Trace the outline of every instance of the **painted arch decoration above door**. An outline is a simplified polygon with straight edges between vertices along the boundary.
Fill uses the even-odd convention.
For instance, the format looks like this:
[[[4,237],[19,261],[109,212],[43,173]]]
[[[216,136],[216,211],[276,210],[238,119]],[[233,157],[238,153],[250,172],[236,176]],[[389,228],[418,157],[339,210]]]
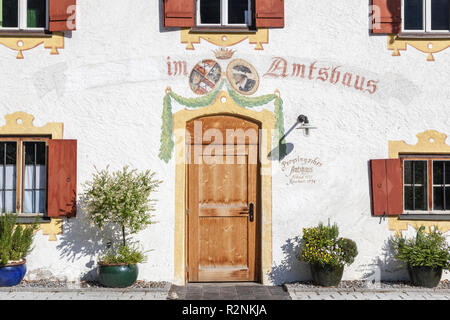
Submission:
[[[268,94],[257,97],[249,97],[240,94],[231,87],[232,86],[224,79],[209,93],[200,97],[192,98],[183,97],[177,94],[169,87],[166,88],[166,93],[163,100],[162,126],[161,129],[161,143],[160,147],[159,158],[167,163],[172,157],[174,147],[173,134],[173,126],[172,99],[187,108],[194,109],[206,107],[214,103],[225,85],[229,95],[237,105],[249,109],[266,105],[272,102],[274,103],[275,125],[275,129],[278,133],[278,137],[283,137],[285,131],[284,126],[283,105],[283,101],[278,90],[272,94]],[[282,158],[286,152],[284,143],[280,140],[279,147],[280,158]]]

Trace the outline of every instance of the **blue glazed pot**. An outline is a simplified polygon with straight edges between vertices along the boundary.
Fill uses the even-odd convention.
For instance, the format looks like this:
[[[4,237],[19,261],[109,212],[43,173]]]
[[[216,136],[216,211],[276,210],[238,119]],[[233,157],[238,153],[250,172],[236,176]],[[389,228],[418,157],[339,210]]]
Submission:
[[[24,277],[26,272],[26,266],[25,261],[22,262],[13,264],[9,264],[4,266],[0,266],[0,287],[9,287],[14,286],[20,283]]]

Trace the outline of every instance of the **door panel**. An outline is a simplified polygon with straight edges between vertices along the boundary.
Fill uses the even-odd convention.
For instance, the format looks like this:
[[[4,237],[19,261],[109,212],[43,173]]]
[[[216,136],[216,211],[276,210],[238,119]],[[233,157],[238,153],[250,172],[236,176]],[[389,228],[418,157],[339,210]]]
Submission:
[[[188,224],[188,251],[189,281],[255,281],[255,250],[257,213],[257,145],[243,145],[235,148],[228,146],[221,151],[216,150],[211,154],[210,149],[202,143],[197,151],[190,154],[190,163],[188,167],[188,205],[189,209]],[[250,202],[254,205],[253,221],[250,221],[249,212]],[[222,121],[223,125],[231,121]],[[212,120],[217,123],[217,116]]]

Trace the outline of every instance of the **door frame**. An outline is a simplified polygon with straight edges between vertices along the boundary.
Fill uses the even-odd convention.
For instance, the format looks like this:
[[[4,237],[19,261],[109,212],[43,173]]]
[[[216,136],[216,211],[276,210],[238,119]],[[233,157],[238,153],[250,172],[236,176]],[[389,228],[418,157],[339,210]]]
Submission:
[[[261,132],[259,149],[260,155],[260,164],[258,173],[261,205],[260,212],[259,243],[255,243],[259,265],[255,266],[259,273],[258,277],[263,284],[271,284],[270,275],[272,268],[272,173],[271,162],[267,156],[272,148],[272,138],[275,125],[274,113],[268,110],[254,111],[238,106],[226,91],[221,91],[214,102],[209,106],[192,110],[180,110],[173,115],[173,128],[175,140],[175,210],[174,233],[174,284],[183,285],[187,282],[187,237],[188,233],[187,226],[187,173],[185,135],[186,123],[194,119],[214,115],[228,115],[243,118],[260,124]]]

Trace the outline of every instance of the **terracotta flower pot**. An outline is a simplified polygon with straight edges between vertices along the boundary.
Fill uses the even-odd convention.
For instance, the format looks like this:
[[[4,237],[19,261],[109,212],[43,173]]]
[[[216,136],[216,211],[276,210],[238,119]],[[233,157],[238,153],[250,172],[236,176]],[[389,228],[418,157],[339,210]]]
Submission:
[[[442,268],[436,267],[419,267],[408,265],[408,271],[411,281],[413,285],[418,286],[430,288],[436,287],[439,283],[441,279],[442,275]]]
[[[23,261],[15,263],[4,265],[0,265],[0,287],[9,287],[14,286],[20,283],[23,279],[26,273],[26,260],[24,259]]]
[[[122,288],[131,286],[137,280],[138,272],[138,268],[137,264],[105,264],[99,263],[97,270],[98,281],[103,285],[107,287],[116,288]]]
[[[332,286],[337,286],[340,282],[342,278],[343,274],[344,266],[320,265],[322,264],[310,264],[312,276],[313,284],[327,287]]]

